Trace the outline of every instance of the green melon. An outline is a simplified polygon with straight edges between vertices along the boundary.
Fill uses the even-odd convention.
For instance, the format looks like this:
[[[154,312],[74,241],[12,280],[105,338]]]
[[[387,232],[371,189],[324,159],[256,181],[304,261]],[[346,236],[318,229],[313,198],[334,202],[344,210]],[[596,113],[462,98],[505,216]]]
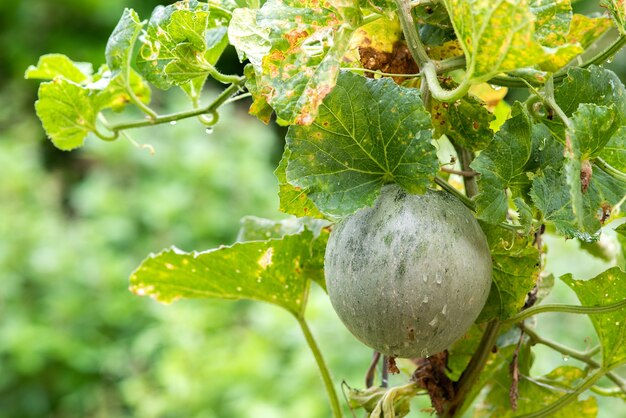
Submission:
[[[445,192],[429,191],[422,195],[412,195],[393,184],[384,187],[373,207],[363,209],[336,225],[330,236],[325,256],[325,270],[328,293],[333,307],[347,328],[363,343],[386,355],[406,358],[427,356],[444,350],[466,333],[479,314],[487,299],[492,281],[492,262],[486,238],[471,212],[456,198]]]

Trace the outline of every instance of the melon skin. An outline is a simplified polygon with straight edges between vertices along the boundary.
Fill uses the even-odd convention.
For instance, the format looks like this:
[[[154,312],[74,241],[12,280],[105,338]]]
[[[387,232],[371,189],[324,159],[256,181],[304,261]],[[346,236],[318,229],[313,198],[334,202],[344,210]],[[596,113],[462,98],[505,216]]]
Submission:
[[[422,195],[412,195],[395,185],[386,185],[373,206],[360,210],[335,226],[329,238],[325,256],[325,272],[327,289],[333,307],[348,330],[366,345],[386,355],[405,358],[422,357],[443,351],[466,333],[479,315],[487,299],[492,281],[492,261],[485,235],[471,212],[457,199],[446,192],[428,191]]]

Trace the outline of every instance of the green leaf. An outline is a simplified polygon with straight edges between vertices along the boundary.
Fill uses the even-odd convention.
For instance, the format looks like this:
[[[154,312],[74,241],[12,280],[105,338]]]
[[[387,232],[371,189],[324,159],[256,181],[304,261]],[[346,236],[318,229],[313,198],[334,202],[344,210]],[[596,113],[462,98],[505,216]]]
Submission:
[[[590,280],[574,280],[570,274],[560,277],[576,294],[582,305],[587,306],[605,305],[621,301],[626,299],[626,273],[617,267],[613,267]],[[626,308],[614,312],[601,314],[589,315],[599,338],[602,349],[603,366],[608,369],[626,363]]]
[[[277,230],[295,234],[262,240],[247,241],[202,252],[185,253],[175,248],[148,257],[131,276],[130,290],[139,295],[148,295],[162,302],[169,303],[181,298],[251,299],[271,303],[282,307],[299,317],[303,316],[311,279],[323,284],[323,248],[329,232],[321,228],[318,238],[309,229],[277,226],[270,222],[247,219],[243,235],[257,238],[269,231],[271,236],[277,236]]]
[[[444,134],[454,143],[464,148],[474,151],[479,151],[487,147],[493,138],[493,132],[490,127],[491,122],[495,119],[494,115],[487,110],[485,106],[476,99],[469,95],[452,103],[445,103],[432,100],[432,114],[434,130],[434,136],[438,137]]]
[[[123,73],[130,64],[134,44],[143,26],[136,12],[132,9],[125,9],[121,18],[108,40],[105,51],[106,61],[113,78],[119,74]]]
[[[512,382],[508,368],[502,368],[499,373],[495,376],[495,380],[482,404],[475,411],[475,417],[488,418],[511,418],[535,412],[556,401],[566,393],[580,385],[586,376],[586,372],[573,366],[562,366],[553,370],[547,375],[532,379],[521,377],[519,381],[519,391],[518,406],[516,410],[511,409],[509,392]],[[561,418],[579,417],[584,418],[595,418],[598,411],[597,402],[593,396],[583,400],[577,400],[549,415],[550,417]]]
[[[481,322],[496,318],[503,320],[512,317],[520,311],[526,300],[527,295],[536,284],[540,270],[540,255],[538,250],[533,244],[531,237],[518,235],[514,232],[506,230],[496,225],[481,223],[481,227],[486,234],[492,256],[493,268],[493,282],[487,302],[477,321]]]
[[[302,188],[322,213],[335,217],[346,216],[361,208],[372,204],[378,195],[383,184],[395,182],[412,193],[421,193],[425,190],[438,170],[438,163],[435,149],[431,144],[431,125],[429,113],[425,111],[418,90],[400,87],[389,79],[372,80],[343,71],[333,92],[327,96],[320,108],[320,114],[311,126],[291,126],[287,134],[287,146],[291,152],[286,172],[288,181],[291,185]]]
[[[534,25],[535,15],[531,12],[528,0],[518,0],[512,1],[500,0],[496,1],[482,0],[471,1],[459,0],[444,0],[447,9],[467,60],[467,77],[475,81],[485,81],[494,75],[499,73],[535,65],[547,59],[550,54],[535,40]]]
[[[228,29],[228,37],[230,42],[236,49],[240,61],[243,62],[247,57],[257,73],[261,73],[262,58],[270,52],[271,44],[269,37],[269,28],[263,28],[258,25],[256,19],[257,10],[245,8],[234,9]]]
[[[78,84],[88,82],[93,72],[92,64],[88,63],[74,62],[64,55],[60,54],[48,54],[40,57],[36,66],[30,65],[25,73],[25,79],[36,79],[51,80],[55,78],[60,77]]]
[[[474,161],[470,166],[482,175],[478,179],[479,194],[475,198],[478,218],[491,223],[500,223],[506,219],[508,208],[508,199],[506,190],[517,177],[524,176],[525,167],[531,155],[532,144],[531,137],[531,123],[529,117],[522,105],[518,103],[513,109],[513,117],[506,122],[495,135],[494,139],[489,145]]]
[[[63,78],[56,78],[52,81],[43,83],[39,87],[39,98],[35,104],[37,114],[40,119],[47,134],[57,148],[67,151],[80,147],[84,143],[84,139],[89,132],[95,130],[96,118],[98,110],[94,108],[92,99],[89,95],[89,90]]]
[[[269,54],[265,55],[262,62],[262,74],[257,74],[259,78],[258,82],[263,88],[268,87],[267,100],[279,117],[287,123],[310,125],[317,116],[318,108],[324,98],[334,88],[339,72],[342,58],[347,50],[353,29],[338,18],[344,9],[335,7],[336,3],[326,0],[268,0],[257,13],[257,23],[264,30],[268,30],[271,47]]]
[[[274,173],[278,180],[279,184],[279,193],[280,204],[279,208],[282,212],[301,217],[307,216],[317,218],[324,218],[322,214],[311,200],[301,188],[292,185],[287,182],[286,169],[291,151],[286,147],[283,156],[277,168]]]
[[[165,7],[159,6],[153,12],[142,38],[143,43],[136,61],[139,70],[145,78],[159,88],[166,89],[174,85],[182,86],[185,91],[198,90],[198,84],[202,85],[205,79],[212,71],[228,42],[226,34],[229,17],[226,13],[217,9],[211,10],[208,4],[193,0],[181,1]],[[189,83],[197,83],[192,89]]]

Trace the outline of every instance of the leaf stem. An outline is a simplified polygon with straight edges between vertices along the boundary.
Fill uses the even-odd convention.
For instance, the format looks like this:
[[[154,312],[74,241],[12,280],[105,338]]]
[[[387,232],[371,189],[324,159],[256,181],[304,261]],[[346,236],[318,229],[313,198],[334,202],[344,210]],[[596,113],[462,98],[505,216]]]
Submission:
[[[340,403],[328,368],[317,343],[304,317],[296,315],[296,318],[300,326],[309,347],[315,359],[327,391],[333,416],[335,418],[342,418],[343,415]]]
[[[541,410],[528,414],[521,415],[515,418],[539,418],[548,417],[560,409],[575,401],[580,394],[594,386],[597,381],[605,374],[605,370],[601,368],[587,377],[581,385],[575,389]]]
[[[470,169],[466,171],[462,170],[457,170],[446,167],[440,167],[440,170],[447,173],[452,174],[458,175],[464,177],[473,177],[478,176],[481,174]]]
[[[124,130],[163,124],[214,112],[218,108],[223,104],[230,99],[233,94],[239,89],[241,84],[245,81],[245,77],[239,77],[236,83],[232,84],[224,90],[220,94],[212,103],[204,107],[175,113],[167,115],[158,116],[154,119],[142,120],[138,121],[121,123],[110,126],[110,130],[114,132]]]
[[[501,322],[506,325],[520,322],[530,317],[541,313],[552,312],[557,312],[588,315],[593,314],[599,314],[612,312],[621,309],[626,308],[626,299],[617,302],[605,305],[593,306],[581,306],[561,304],[553,304],[537,305],[520,312],[514,316]]]

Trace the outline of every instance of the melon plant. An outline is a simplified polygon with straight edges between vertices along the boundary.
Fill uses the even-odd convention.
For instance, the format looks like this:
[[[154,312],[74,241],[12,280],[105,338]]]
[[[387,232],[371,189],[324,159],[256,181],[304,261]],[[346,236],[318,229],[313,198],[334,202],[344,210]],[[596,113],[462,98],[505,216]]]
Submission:
[[[267,123],[271,120],[288,127],[284,154],[276,170],[281,210],[292,217],[281,221],[245,218],[237,244],[189,254],[173,247],[147,257],[130,276],[130,291],[165,302],[188,298],[252,299],[278,305],[294,315],[321,373],[333,417],[342,417],[348,409],[365,409],[372,418],[409,415],[414,396],[429,395],[433,412],[442,417],[460,417],[472,407],[477,416],[519,417],[623,415],[626,392],[623,367],[626,362],[626,258],[622,206],[626,198],[626,90],[618,75],[604,66],[626,43],[626,10],[621,1],[603,0],[597,14],[583,15],[567,0],[435,1],[257,0],[187,0],[159,7],[146,19],[126,8],[106,44],[104,64],[79,63],[62,54],[48,54],[26,70],[26,78],[42,80],[35,109],[54,147],[69,151],[96,137],[107,142],[130,138],[132,130],[194,118],[210,133],[219,121],[220,107],[247,99],[250,114]],[[327,290],[339,316],[357,337],[376,350],[371,365],[363,365],[367,387],[348,389],[344,406],[305,316],[311,282]],[[543,243],[543,234],[575,241],[592,254],[607,260],[609,268],[587,281],[568,273],[557,278],[576,294],[580,304],[543,303],[556,279],[543,271],[553,255]],[[555,341],[538,326],[545,311],[589,316],[595,332],[581,349]],[[150,98],[166,89],[180,89],[190,99],[188,108],[165,114]],[[539,345],[575,360],[539,375],[531,368]],[[242,75],[220,72],[219,58],[230,44],[245,65]],[[395,356],[411,358],[400,366],[405,374],[397,387],[387,387],[387,372],[396,372]],[[225,87],[215,96],[203,88],[210,78]],[[603,399],[617,399],[618,415],[600,406]],[[375,371],[382,352],[387,360]],[[506,93],[515,87],[517,102]]]

